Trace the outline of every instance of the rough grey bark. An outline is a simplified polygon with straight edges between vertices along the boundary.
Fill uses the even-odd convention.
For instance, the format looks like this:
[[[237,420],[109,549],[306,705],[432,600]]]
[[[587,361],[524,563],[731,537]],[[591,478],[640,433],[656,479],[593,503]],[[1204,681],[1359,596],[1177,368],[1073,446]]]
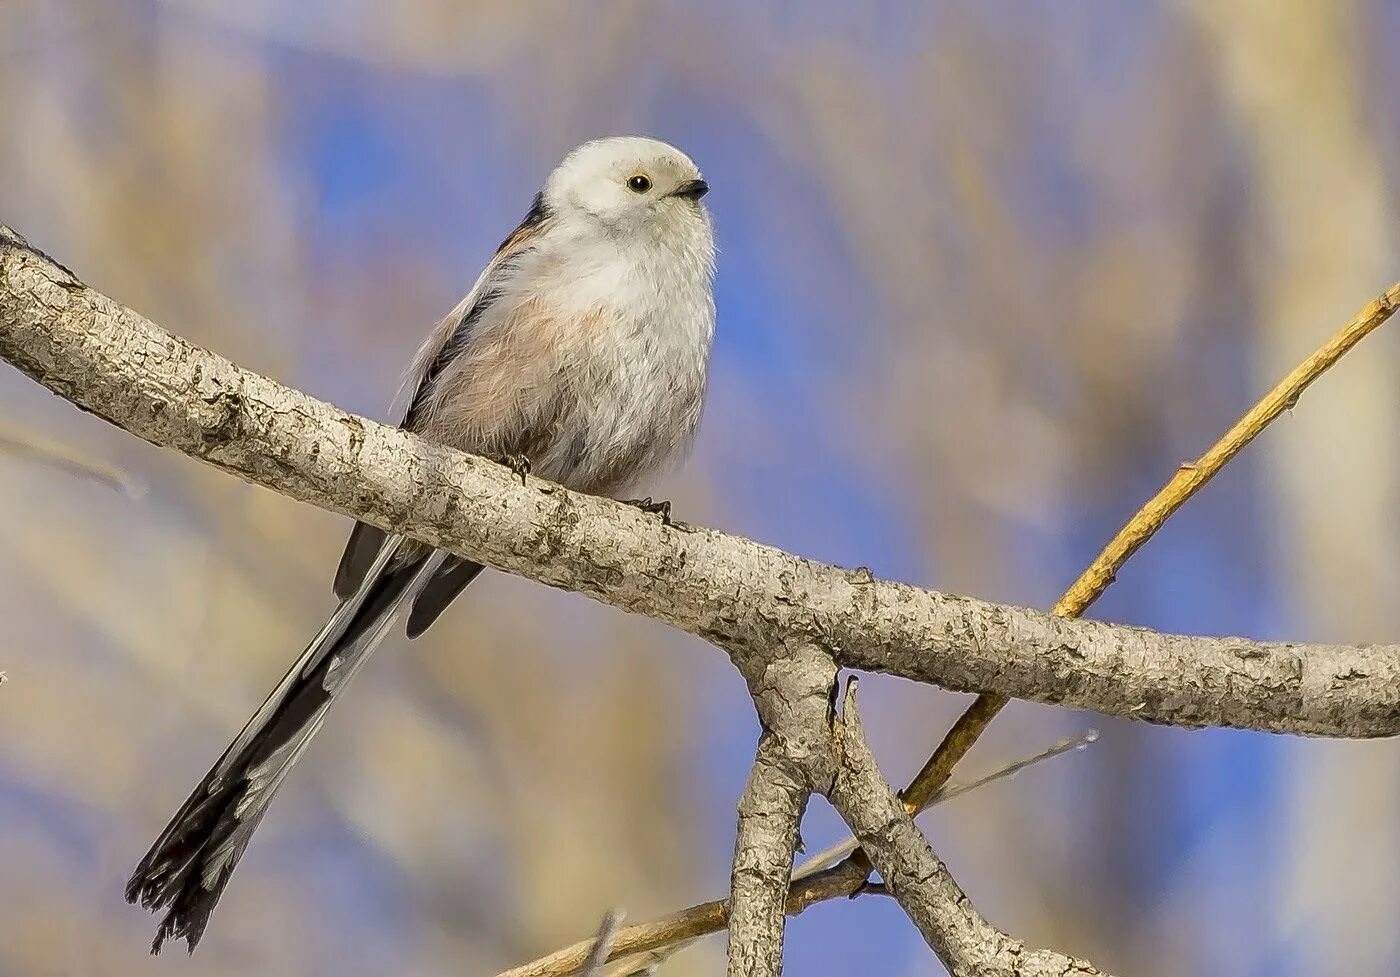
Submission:
[[[1400,646],[1309,645],[1172,635],[1051,615],[876,579],[869,572],[824,565],[714,530],[662,526],[656,517],[531,478],[525,486],[502,466],[433,445],[392,428],[341,411],[177,338],[84,284],[8,229],[0,229],[0,356],[70,401],[157,445],[167,446],[281,493],[454,551],[483,563],[669,623],[723,647],[743,671],[751,672],[781,649],[808,640],[829,649],[841,666],[885,672],[958,690],[979,690],[1176,725],[1227,725],[1268,731],[1363,737],[1400,733]]]
[[[739,820],[732,871],[729,922],[729,977],[771,977],[781,972],[783,935],[790,894],[789,890],[801,816],[811,793],[828,791],[835,771],[830,731],[832,698],[837,680],[837,665],[821,646],[809,642],[776,648],[765,658],[750,656],[738,660],[763,727],[751,775],[739,805]]]
[[[953,977],[1107,977],[1090,963],[1050,950],[1030,948],[996,928],[980,915],[928,843],[882,775],[865,740],[855,706],[855,680],[850,681],[841,718],[835,725],[839,766],[828,798],[852,831],[876,869],[889,893],[897,900]]]
[[[800,820],[810,794],[783,755],[781,747],[772,733],[766,731],[760,740],[751,774],[738,806],[738,825],[731,875],[728,948],[728,977],[775,977],[781,972],[786,902]]]

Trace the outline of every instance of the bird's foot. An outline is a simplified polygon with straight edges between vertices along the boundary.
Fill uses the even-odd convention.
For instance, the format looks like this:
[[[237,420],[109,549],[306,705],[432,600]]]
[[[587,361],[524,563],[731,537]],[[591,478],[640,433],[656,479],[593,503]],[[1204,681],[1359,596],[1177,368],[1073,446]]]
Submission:
[[[673,525],[671,518],[671,502],[667,500],[655,501],[650,497],[640,499],[624,500],[626,504],[633,506],[645,513],[652,514],[659,514],[663,525],[669,526]]]
[[[499,459],[500,463],[511,469],[512,472],[520,478],[523,487],[526,483],[526,476],[531,473],[531,460],[523,454],[508,454]]]

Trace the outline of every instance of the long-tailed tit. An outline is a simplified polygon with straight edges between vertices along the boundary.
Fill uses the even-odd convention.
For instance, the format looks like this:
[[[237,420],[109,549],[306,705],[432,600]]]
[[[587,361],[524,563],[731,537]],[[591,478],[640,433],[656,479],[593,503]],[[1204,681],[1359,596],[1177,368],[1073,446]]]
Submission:
[[[571,152],[550,175],[521,224],[505,239],[471,290],[431,334],[412,366],[402,427],[437,442],[495,458],[582,492],[617,496],[683,453],[695,433],[705,394],[715,314],[712,294],[713,242],[709,216],[700,201],[709,188],[690,158],[665,143],[636,136],[591,141]],[[166,910],[151,950],[158,952],[166,939],[184,938],[192,951],[272,796],[322,724],[327,710],[405,610],[409,638],[421,634],[480,572],[482,566],[357,523],[334,579],[340,606],[170,822],[135,870],[125,897],[153,911]]]

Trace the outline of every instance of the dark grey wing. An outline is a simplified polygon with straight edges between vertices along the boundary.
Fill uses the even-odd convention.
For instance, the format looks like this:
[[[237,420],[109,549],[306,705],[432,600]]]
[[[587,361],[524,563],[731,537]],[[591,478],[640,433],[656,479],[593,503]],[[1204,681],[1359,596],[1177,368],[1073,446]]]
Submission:
[[[501,276],[512,268],[514,261],[527,250],[550,216],[540,192],[517,228],[503,241],[467,296],[443,321],[420,350],[409,378],[414,390],[399,426],[413,431],[417,425],[437,379],[464,347],[481,316],[500,296]],[[408,624],[409,637],[415,637],[428,627],[449,603],[481,571],[478,565],[455,560],[448,563],[415,603]],[[383,531],[367,524],[357,523],[351,533],[334,578],[334,593],[343,601],[357,591],[387,536]]]
[[[386,538],[385,532],[368,524],[357,522],[352,531],[337,569],[334,581],[334,590],[336,597],[343,601],[347,599],[357,591]]]
[[[428,629],[458,594],[479,575],[484,568],[478,564],[453,557],[433,578],[413,603],[407,622],[407,637],[413,640]]]

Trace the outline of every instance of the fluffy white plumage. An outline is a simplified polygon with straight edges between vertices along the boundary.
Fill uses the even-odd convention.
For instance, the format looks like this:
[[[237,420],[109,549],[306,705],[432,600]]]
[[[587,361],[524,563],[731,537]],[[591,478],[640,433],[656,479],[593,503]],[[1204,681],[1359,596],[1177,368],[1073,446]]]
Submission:
[[[715,316],[711,285],[714,249],[709,217],[693,188],[705,188],[697,166],[679,150],[650,138],[626,137],[593,141],[572,152],[551,174],[530,216],[502,246],[471,292],[439,327],[420,352],[415,365],[418,410],[410,410],[409,426],[423,435],[461,449],[494,456],[529,458],[534,473],[584,491],[616,494],[681,454],[694,436],[703,400]],[[645,191],[628,185],[641,177]]]

